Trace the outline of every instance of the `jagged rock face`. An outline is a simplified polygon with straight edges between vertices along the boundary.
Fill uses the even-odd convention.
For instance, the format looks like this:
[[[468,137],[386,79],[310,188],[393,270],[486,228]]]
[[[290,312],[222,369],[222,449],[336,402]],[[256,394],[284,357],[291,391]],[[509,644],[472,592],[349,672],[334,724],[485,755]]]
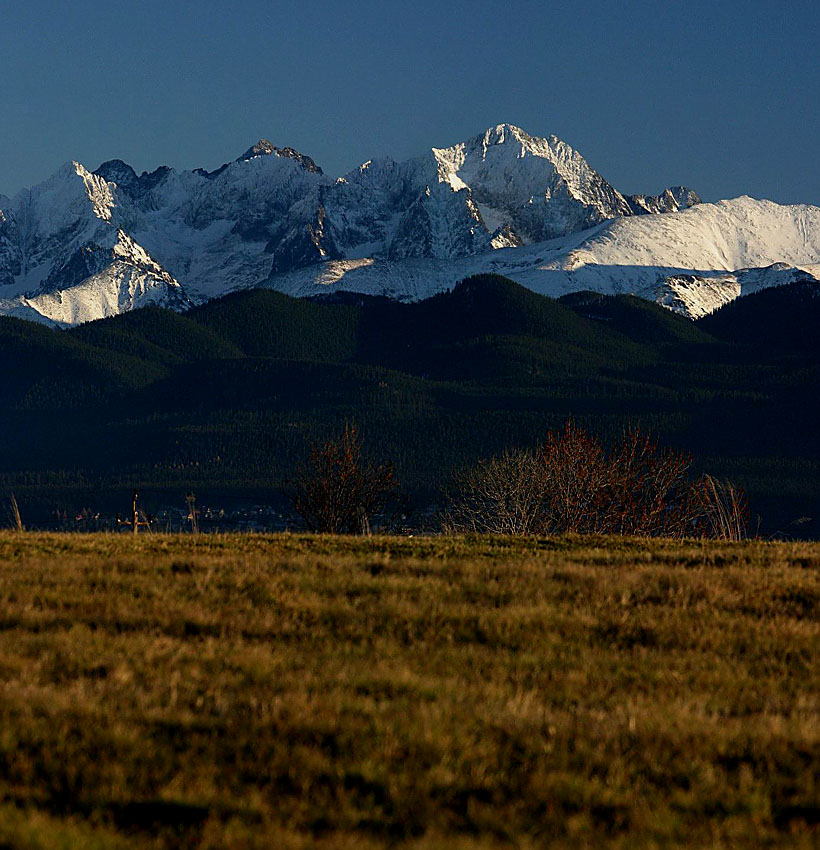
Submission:
[[[120,160],[112,160],[104,163],[95,171],[96,175],[102,178],[108,183],[115,183],[119,194],[133,201],[141,201],[147,198],[153,189],[164,181],[172,171],[168,166],[161,166],[151,173],[146,172],[139,176],[129,165]]]
[[[556,137],[536,138],[511,125],[501,124],[465,142],[398,163],[390,158],[370,161],[341,178],[330,179],[308,155],[261,140],[236,159],[215,170],[177,171],[166,166],[139,175],[122,160],[108,160],[92,173],[77,163],[66,165],[49,180],[10,199],[0,197],[0,312],[33,312],[57,322],[70,322],[149,302],[183,306],[241,288],[266,284],[289,292],[317,286],[355,286],[401,298],[427,297],[447,285],[454,274],[496,269],[540,290],[563,294],[576,278],[586,278],[579,288],[624,289],[623,275],[631,274],[649,296],[664,301],[663,280],[678,276],[664,291],[672,304],[674,292],[714,291],[715,279],[702,286],[679,277],[709,269],[731,270],[728,258],[813,263],[810,247],[781,256],[768,251],[734,251],[709,243],[703,257],[684,251],[687,263],[650,269],[651,241],[686,225],[683,215],[702,206],[695,192],[674,186],[658,196],[622,195],[569,146]],[[658,227],[617,229],[609,224],[653,219],[666,222]],[[607,247],[627,240],[617,266],[606,267]],[[599,228],[606,228],[604,242],[589,241]],[[564,246],[539,247],[547,240],[568,240]],[[754,237],[743,231],[741,244],[754,246]],[[756,223],[736,225],[758,234]],[[721,224],[709,238],[720,240]]]
[[[627,200],[633,213],[637,215],[676,212],[692,207],[702,202],[696,192],[685,187],[672,187],[665,190],[662,194],[657,196],[635,195],[627,196]]]
[[[100,273],[112,260],[114,256],[112,249],[93,243],[80,246],[64,263],[56,263],[38,290],[41,293],[49,293],[71,288],[79,285],[88,278]]]
[[[314,213],[312,204],[303,204],[302,219],[273,235],[266,245],[266,250],[271,256],[271,273],[273,274],[307,266],[327,260],[341,259],[342,255],[335,242],[325,208],[320,202]]]
[[[0,215],[0,295],[53,291],[72,286],[100,270],[100,263],[96,258],[100,244],[105,246],[111,226],[109,222],[112,197],[108,185],[77,164],[65,166],[46,182],[30,190],[23,190],[12,200],[6,201]]]
[[[439,179],[456,190],[468,187],[485,220],[493,230],[506,226],[526,243],[537,242],[585,229],[609,218],[633,214],[624,197],[586,163],[582,156],[555,136],[544,139],[536,138],[511,125],[500,125],[466,142],[447,149],[433,149]]]
[[[240,157],[235,161],[240,162],[247,161],[258,156],[269,156],[273,155],[293,159],[305,170],[311,173],[323,175],[322,169],[318,167],[312,158],[301,153],[290,147],[281,148],[274,146],[269,140],[262,139],[250,148]]]
[[[455,192],[441,184],[433,184],[417,197],[401,216],[384,253],[387,259],[401,259],[413,257],[428,257],[443,259],[479,253],[491,249],[490,236],[468,189]]]
[[[3,210],[4,206],[7,210],[10,204],[8,199],[0,196],[0,292],[3,287],[13,286],[16,276],[20,274],[21,268],[21,262],[16,224]]]

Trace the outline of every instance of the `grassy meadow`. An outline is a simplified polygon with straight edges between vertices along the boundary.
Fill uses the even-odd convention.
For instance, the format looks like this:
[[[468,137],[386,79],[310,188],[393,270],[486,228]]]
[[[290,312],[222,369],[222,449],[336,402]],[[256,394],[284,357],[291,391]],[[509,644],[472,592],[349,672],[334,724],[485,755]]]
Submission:
[[[39,535],[0,534],[0,848],[383,848],[498,848],[819,847],[820,835],[820,544],[679,542],[596,539],[337,538],[296,536]]]

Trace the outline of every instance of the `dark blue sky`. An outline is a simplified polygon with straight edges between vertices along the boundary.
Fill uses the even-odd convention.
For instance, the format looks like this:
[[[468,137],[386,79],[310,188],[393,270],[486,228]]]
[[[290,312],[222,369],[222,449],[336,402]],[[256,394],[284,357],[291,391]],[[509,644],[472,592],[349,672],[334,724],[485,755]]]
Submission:
[[[66,160],[77,159],[90,167],[117,156],[141,171],[161,165],[212,168],[238,155],[261,136],[310,154],[329,174],[342,174],[367,159],[387,154],[401,158],[460,141],[500,121],[516,123],[535,135],[556,134],[580,151],[607,179],[624,192],[657,192],[669,184],[687,183],[709,200],[746,193],[779,201],[820,204],[820,62],[820,4],[815,0],[576,0],[572,2],[457,0],[446,2],[292,2],[288,0],[180,1],[31,0],[28,4],[4,4],[0,35],[0,194],[43,180]]]

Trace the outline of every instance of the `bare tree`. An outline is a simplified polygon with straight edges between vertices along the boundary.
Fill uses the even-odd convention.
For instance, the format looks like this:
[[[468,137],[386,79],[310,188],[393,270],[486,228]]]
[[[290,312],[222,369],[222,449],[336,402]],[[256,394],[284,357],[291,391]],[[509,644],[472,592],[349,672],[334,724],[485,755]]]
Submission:
[[[347,423],[341,436],[312,447],[307,464],[299,471],[289,494],[292,505],[309,530],[326,533],[369,533],[371,522],[374,516],[385,509],[398,487],[391,463],[375,464],[363,459],[362,444],[355,425]]]
[[[543,533],[563,532],[578,533],[603,532],[601,507],[607,500],[607,493],[612,487],[612,478],[603,447],[600,442],[569,419],[561,432],[549,431],[539,451],[539,473],[544,480],[546,513],[540,524]]]
[[[601,512],[602,532],[643,536],[664,536],[681,537],[695,531],[693,511],[696,507],[691,496],[692,485],[688,477],[692,461],[691,456],[668,449],[662,449],[649,437],[635,427],[626,432],[610,453],[606,466],[609,482],[606,499]]]

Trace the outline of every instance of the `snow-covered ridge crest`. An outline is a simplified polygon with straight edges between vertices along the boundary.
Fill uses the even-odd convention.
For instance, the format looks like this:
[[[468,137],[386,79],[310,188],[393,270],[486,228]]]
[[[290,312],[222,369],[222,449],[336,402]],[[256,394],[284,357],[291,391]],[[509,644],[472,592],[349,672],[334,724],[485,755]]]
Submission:
[[[78,162],[72,162],[76,173],[81,179],[95,215],[105,221],[110,221],[112,216],[111,212],[114,205],[113,189],[115,184],[110,185],[101,177],[89,171]]]
[[[109,160],[92,172],[80,163],[69,163],[43,183],[0,201],[0,313],[25,311],[56,323],[83,321],[151,302],[180,308],[240,288],[265,285],[300,294],[348,288],[406,299],[427,297],[475,271],[497,270],[543,293],[558,294],[578,288],[638,292],[692,316],[746,289],[754,278],[767,284],[818,265],[816,208],[781,207],[747,199],[704,205],[692,190],[674,186],[657,196],[622,194],[557,136],[535,137],[512,124],[499,124],[468,140],[403,161],[374,158],[341,178],[332,179],[306,154],[262,139],[216,170],[177,171],[167,165],[139,175],[122,160]]]
[[[270,285],[292,295],[309,296],[341,289],[387,296],[402,300],[415,300],[451,288],[464,277],[483,272],[500,273],[535,291],[556,297],[575,291],[591,290],[607,294],[629,293],[645,297],[692,318],[705,315],[738,296],[798,280],[816,280],[820,272],[820,208],[802,205],[786,206],[744,197],[715,204],[702,204],[678,213],[614,219],[582,232],[526,246],[447,261],[417,259],[398,262],[378,262],[338,271],[330,282],[308,268],[271,278]]]

